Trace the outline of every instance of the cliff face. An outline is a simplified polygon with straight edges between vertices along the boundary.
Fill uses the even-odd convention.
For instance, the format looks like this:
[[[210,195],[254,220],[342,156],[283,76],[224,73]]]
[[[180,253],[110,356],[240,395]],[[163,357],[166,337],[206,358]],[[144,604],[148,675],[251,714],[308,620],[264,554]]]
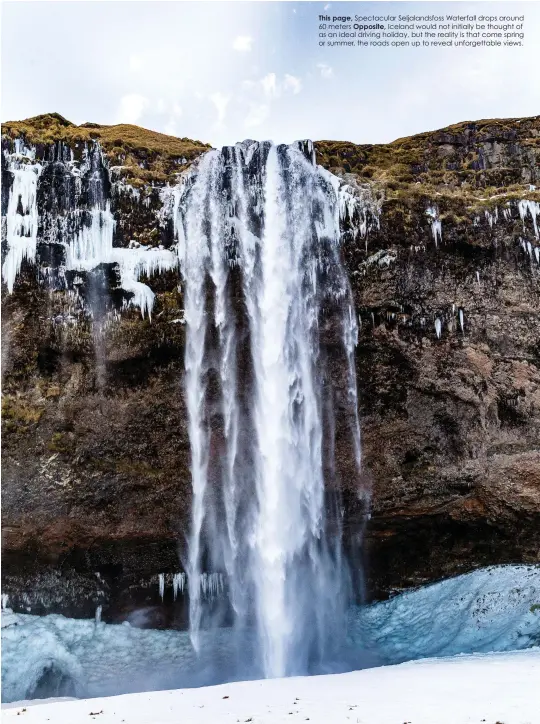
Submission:
[[[184,540],[190,509],[189,444],[183,386],[184,337],[182,284],[172,258],[171,189],[178,177],[207,147],[187,139],[175,139],[128,126],[75,126],[55,115],[4,125],[2,167],[3,252],[6,262],[3,291],[3,532],[5,589],[16,606],[89,615],[98,603],[106,603],[105,616],[118,621],[133,607],[160,603],[158,573],[167,586],[181,569],[177,548]],[[538,560],[540,548],[540,262],[540,194],[534,188],[539,176],[540,118],[467,123],[376,147],[324,141],[316,144],[318,162],[343,177],[362,207],[344,213],[344,255],[361,324],[357,360],[365,480],[373,487],[372,516],[364,535],[369,590],[373,596],[493,562]],[[359,481],[349,468],[345,448],[338,471],[345,493],[347,532],[358,533],[362,511],[357,495]],[[33,248],[19,259],[9,255],[14,216]],[[158,625],[183,615],[171,606],[156,609],[152,622]],[[110,244],[95,265],[97,240]],[[19,201],[9,190],[21,183]],[[35,214],[27,202],[35,191]]]

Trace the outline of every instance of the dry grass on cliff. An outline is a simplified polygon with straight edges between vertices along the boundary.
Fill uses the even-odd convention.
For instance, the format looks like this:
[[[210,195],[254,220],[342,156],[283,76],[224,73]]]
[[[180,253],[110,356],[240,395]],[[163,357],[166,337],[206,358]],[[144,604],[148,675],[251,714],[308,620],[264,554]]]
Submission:
[[[34,146],[47,146],[62,141],[72,146],[80,142],[99,141],[112,166],[116,166],[118,174],[134,185],[155,181],[166,182],[172,174],[181,170],[202,153],[211,147],[207,144],[186,138],[170,136],[129,124],[121,124],[108,126],[91,123],[87,123],[77,126],[58,114],[52,113],[38,116],[21,121],[12,121],[2,124],[2,136],[8,139],[23,138],[25,142]]]
[[[540,162],[540,116],[521,119],[495,119],[458,123],[443,129],[402,138],[388,144],[369,144],[359,145],[347,142],[325,140],[316,142],[318,163],[333,171],[354,173],[364,180],[384,187],[387,198],[396,198],[410,194],[429,196],[440,194],[451,196],[481,196],[484,202],[502,192],[510,195],[523,196],[524,181],[522,176],[523,159],[517,154],[514,162],[491,164],[485,162],[485,154],[499,153],[501,147],[510,157],[512,145],[517,144]]]

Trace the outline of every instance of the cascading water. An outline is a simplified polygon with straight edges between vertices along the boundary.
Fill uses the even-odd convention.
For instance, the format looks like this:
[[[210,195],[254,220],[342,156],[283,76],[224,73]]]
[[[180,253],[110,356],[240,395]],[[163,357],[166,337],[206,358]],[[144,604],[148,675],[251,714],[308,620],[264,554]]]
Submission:
[[[342,551],[339,485],[335,479],[333,458],[336,408],[346,421],[355,472],[361,460],[353,352],[357,334],[349,284],[340,259],[339,180],[315,165],[312,144],[284,146],[246,142],[207,153],[176,191],[175,219],[181,268],[185,284],[186,357],[186,390],[192,458],[192,525],[186,564],[190,605],[190,633],[195,650],[202,648],[202,633],[232,619],[238,667],[263,676],[295,675],[335,668],[346,640],[346,611],[351,595],[350,573]],[[229,605],[226,612],[203,597],[202,580],[207,570],[224,574]],[[341,382],[334,385],[336,364]]]

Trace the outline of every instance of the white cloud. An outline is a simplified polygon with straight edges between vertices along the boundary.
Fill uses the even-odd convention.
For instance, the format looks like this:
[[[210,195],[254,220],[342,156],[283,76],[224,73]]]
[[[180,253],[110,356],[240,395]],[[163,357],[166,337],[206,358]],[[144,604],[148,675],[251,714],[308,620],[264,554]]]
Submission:
[[[290,93],[294,95],[298,94],[302,89],[302,82],[300,78],[286,73],[281,81],[274,72],[267,74],[262,78],[257,81],[244,81],[243,88],[254,95],[262,96],[267,101],[271,101],[281,97],[283,94]]]
[[[251,103],[243,125],[247,128],[252,128],[261,125],[267,118],[270,112],[270,108],[268,104],[261,104]]]
[[[218,92],[213,94],[209,97],[216,109],[218,114],[218,124],[223,123],[226,115],[226,110],[230,100],[230,97]]]
[[[141,117],[149,102],[147,98],[139,94],[134,93],[123,96],[120,101],[120,105],[117,114],[117,122],[122,123],[137,123]]]
[[[241,100],[246,104],[247,108],[244,124],[245,128],[252,128],[262,125],[270,115],[272,104],[277,102],[285,95],[297,95],[302,89],[302,82],[300,78],[286,73],[281,80],[274,72],[270,72],[256,81],[245,80],[242,85],[245,95]]]
[[[285,91],[289,90],[295,95],[300,92],[302,88],[302,84],[301,79],[292,75],[286,74],[284,80],[283,86]]]
[[[320,72],[321,77],[325,79],[328,79],[334,76],[333,68],[324,63],[318,63],[317,66]]]
[[[252,50],[253,40],[252,36],[237,36],[234,41],[232,46],[234,50],[241,52],[248,52]]]

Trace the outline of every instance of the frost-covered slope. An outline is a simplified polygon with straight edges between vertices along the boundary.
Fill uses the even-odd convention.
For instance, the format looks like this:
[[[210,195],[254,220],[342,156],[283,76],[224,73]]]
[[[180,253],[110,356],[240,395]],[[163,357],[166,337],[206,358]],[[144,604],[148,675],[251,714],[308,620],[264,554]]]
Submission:
[[[449,656],[460,653],[514,650],[540,644],[540,566],[499,566],[486,568],[405,593],[385,602],[358,609],[351,626],[353,638],[356,644],[378,652],[388,664],[406,660],[434,656]]]
[[[308,721],[312,724],[398,724],[404,722],[419,724],[452,724],[479,723],[533,724],[539,721],[538,684],[540,677],[540,650],[427,660],[336,675],[239,682],[213,687],[129,695],[117,697],[43,704],[30,707],[26,704],[3,711],[3,722],[73,724],[96,721],[100,724],[177,724],[181,721],[193,724],[235,724],[240,721],[261,724]],[[19,718],[22,708],[26,709],[23,717]]]
[[[39,684],[43,693],[43,675],[49,671],[48,695],[68,694],[92,696],[202,684],[227,679],[228,659],[231,654],[231,638],[227,629],[222,629],[214,647],[202,645],[208,672],[207,678],[195,680],[189,677],[196,659],[186,632],[136,629],[128,624],[109,625],[88,620],[75,620],[56,615],[41,617],[4,612],[2,634],[2,692],[4,701],[14,701],[33,697]],[[408,659],[476,652],[505,651],[540,645],[540,566],[503,566],[484,569],[404,594],[393,599],[351,613],[350,634],[351,650],[343,653],[351,668],[382,663],[394,663]]]

